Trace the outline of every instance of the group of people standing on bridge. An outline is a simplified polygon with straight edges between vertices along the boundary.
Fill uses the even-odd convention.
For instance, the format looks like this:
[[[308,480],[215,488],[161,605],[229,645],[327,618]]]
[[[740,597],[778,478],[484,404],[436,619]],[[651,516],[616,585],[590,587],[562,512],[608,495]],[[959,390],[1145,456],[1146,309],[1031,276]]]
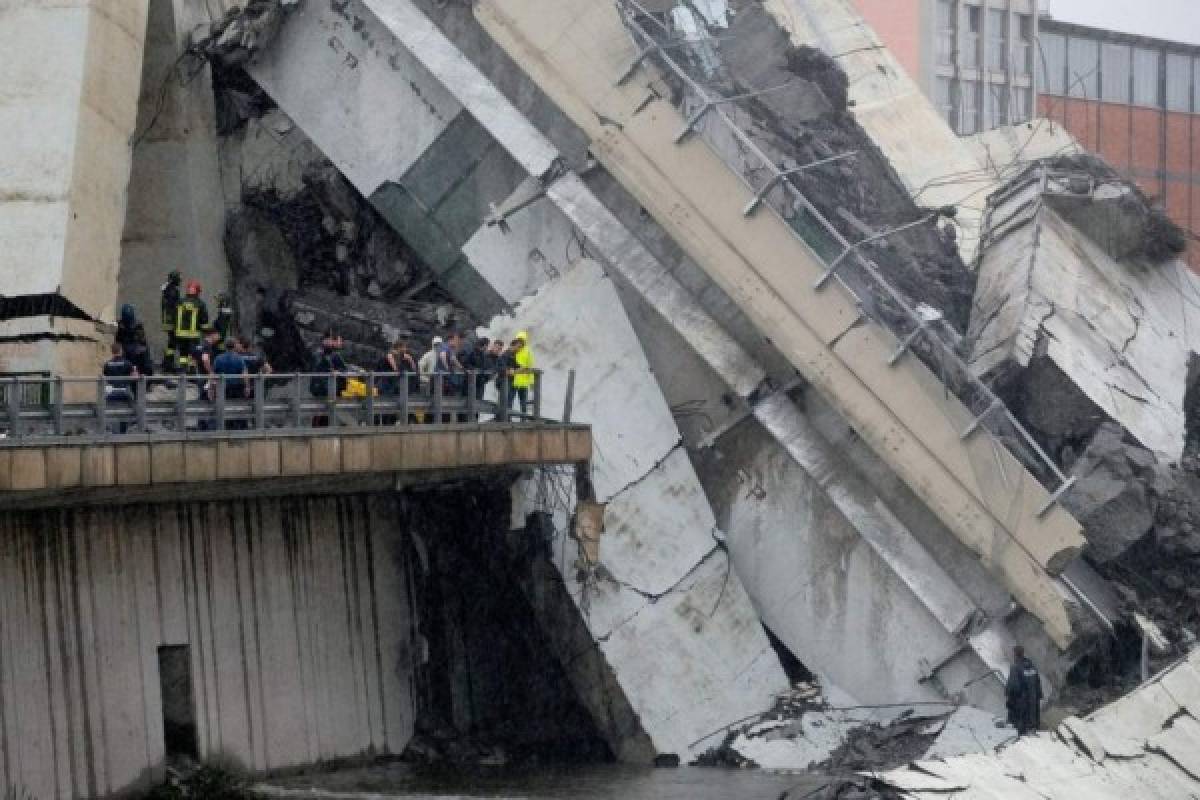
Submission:
[[[190,280],[184,285],[180,272],[172,271],[161,288],[161,325],[167,344],[157,366],[149,348],[144,326],[132,305],[122,306],[110,359],[103,366],[109,401],[132,401],[136,392],[135,378],[156,376],[155,384],[171,380],[168,376],[196,376],[204,398],[214,402],[217,386],[223,382],[225,400],[251,399],[254,395],[254,375],[273,373],[273,367],[246,337],[233,334],[234,312],[227,294],[218,295],[215,314],[210,314],[199,281]],[[339,398],[365,397],[368,390],[378,396],[395,396],[404,388],[411,397],[432,393],[436,375],[444,397],[465,396],[469,390],[481,401],[488,384],[495,382],[498,401],[527,415],[536,376],[528,332],[521,331],[509,342],[479,337],[466,338],[456,329],[432,338],[430,349],[418,356],[405,340],[397,340],[369,370],[375,376],[367,388],[367,369],[347,362],[343,337],[332,332],[325,335],[305,366],[311,374],[307,388],[314,397],[329,397],[331,390]],[[317,416],[313,425],[328,425],[328,418]],[[244,421],[228,421],[229,428],[245,427]]]

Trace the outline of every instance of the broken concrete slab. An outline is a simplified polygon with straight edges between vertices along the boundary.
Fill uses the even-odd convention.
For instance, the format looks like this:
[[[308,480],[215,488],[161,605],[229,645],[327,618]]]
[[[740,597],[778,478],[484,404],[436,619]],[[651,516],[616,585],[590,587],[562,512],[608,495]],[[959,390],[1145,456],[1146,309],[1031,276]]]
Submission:
[[[1118,558],[1149,532],[1155,521],[1156,504],[1148,484],[1153,481],[1153,455],[1124,441],[1125,432],[1115,423],[1106,423],[1100,426],[1071,470],[1078,479],[1063,502],[1084,525],[1088,542],[1087,553],[1094,562],[1105,563]],[[1151,464],[1146,466],[1143,455],[1149,457]]]
[[[593,482],[598,500],[607,503],[604,532],[599,538],[597,565],[588,568],[575,540],[557,536],[553,560],[597,645],[657,751],[690,761],[706,748],[700,741],[732,720],[766,709],[787,683],[745,590],[715,535],[717,524],[687,455],[679,446],[680,437],[611,282],[596,262],[582,261],[518,305],[512,318],[497,318],[485,332],[508,338],[518,329],[529,331],[537,365],[553,378],[547,387],[547,409],[562,401],[567,370],[584,364],[576,379],[576,403],[571,418],[591,423],[596,455]],[[515,518],[535,510],[552,510],[562,531],[571,509],[538,503],[537,476],[514,493]],[[574,483],[545,477],[559,484],[558,493]]]

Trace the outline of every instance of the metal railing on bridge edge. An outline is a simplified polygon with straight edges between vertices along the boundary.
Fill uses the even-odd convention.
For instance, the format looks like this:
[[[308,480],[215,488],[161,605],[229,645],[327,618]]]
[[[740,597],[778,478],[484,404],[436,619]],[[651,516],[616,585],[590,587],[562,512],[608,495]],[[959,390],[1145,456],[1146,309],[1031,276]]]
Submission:
[[[862,320],[870,319],[884,326],[896,336],[900,344],[887,363],[890,368],[919,345],[929,348],[936,358],[942,380],[972,413],[973,419],[960,433],[964,440],[985,428],[1049,486],[1050,497],[1037,513],[1042,516],[1058,503],[1077,479],[1064,473],[989,386],[975,375],[940,329],[943,320],[931,321],[904,297],[861,250],[873,237],[852,244],[790,179],[795,173],[831,160],[789,168],[776,164],[756,141],[727,114],[725,108],[756,96],[755,91],[728,97],[696,80],[669,51],[696,42],[673,39],[670,29],[636,0],[613,0],[639,52],[615,84],[624,85],[648,58],[679,81],[682,94],[679,110],[687,122],[674,139],[678,145],[694,133],[748,187],[751,197],[743,213],[748,217],[765,206],[779,218],[797,240],[827,267],[812,288],[819,292],[831,279],[837,282],[856,300]],[[737,157],[758,164],[734,163],[730,153],[717,146],[704,128],[710,120],[725,130],[737,146]],[[884,297],[899,314],[899,320],[870,312],[873,297]],[[817,225],[806,237],[799,228],[801,223],[788,220],[802,215]],[[778,200],[781,195],[794,203],[795,213],[788,213]],[[819,244],[832,245],[835,249],[825,254]],[[650,23],[659,30],[659,37],[646,28]],[[823,242],[811,241],[819,233],[827,239]]]
[[[231,431],[264,430],[281,433],[367,426],[386,427],[431,424],[473,424],[487,417],[498,423],[556,423],[542,415],[544,372],[536,369],[522,405],[508,377],[478,372],[426,374],[360,372],[190,376],[92,377],[0,376],[0,447],[23,444],[35,439],[93,436],[107,438],[129,435],[206,435]],[[563,423],[569,423],[575,374],[568,372]]]

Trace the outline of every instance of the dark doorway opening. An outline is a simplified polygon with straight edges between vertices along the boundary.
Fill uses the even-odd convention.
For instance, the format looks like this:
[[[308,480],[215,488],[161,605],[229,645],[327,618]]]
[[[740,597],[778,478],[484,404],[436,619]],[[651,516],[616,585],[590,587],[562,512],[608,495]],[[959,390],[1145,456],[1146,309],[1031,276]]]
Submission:
[[[198,746],[192,683],[190,645],[172,645],[158,647],[158,656],[164,731],[165,750],[168,761],[182,757],[198,760]]]

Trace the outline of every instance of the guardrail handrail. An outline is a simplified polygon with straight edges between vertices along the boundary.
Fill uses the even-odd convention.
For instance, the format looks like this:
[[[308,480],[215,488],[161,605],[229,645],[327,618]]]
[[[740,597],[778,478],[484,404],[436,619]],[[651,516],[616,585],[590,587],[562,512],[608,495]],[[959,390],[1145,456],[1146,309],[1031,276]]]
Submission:
[[[893,286],[860,248],[869,241],[850,243],[790,179],[797,170],[780,167],[763,150],[758,143],[727,114],[723,107],[759,94],[752,92],[727,98],[715,89],[711,91],[690,75],[669,52],[675,41],[661,42],[645,26],[641,20],[652,21],[666,38],[672,37],[669,28],[649,12],[638,0],[613,0],[640,52],[616,83],[624,84],[649,57],[680,81],[685,89],[679,106],[687,122],[676,138],[676,144],[697,131],[697,126],[706,119],[715,119],[738,142],[740,158],[753,157],[767,177],[759,187],[748,175],[755,171],[730,162],[729,155],[704,136],[700,137],[723,164],[747,186],[753,196],[745,211],[748,216],[764,205],[780,219],[798,241],[826,266],[826,271],[812,288],[817,292],[831,279],[836,280],[856,301],[864,319],[870,319],[884,326],[900,339],[900,346],[888,363],[892,366],[907,353],[923,344],[930,347],[943,383],[965,404],[975,418],[960,435],[964,440],[983,427],[1046,481],[1054,483],[1049,500],[1039,511],[1039,517],[1055,505],[1073,484],[1076,478],[1066,476],[990,387],[977,377],[945,336],[943,320],[929,321]],[[781,189],[842,249],[832,260],[825,257],[789,222],[786,214],[770,199]],[[869,289],[871,301],[884,296],[911,327],[898,330],[899,321],[870,313],[877,303],[864,301],[862,288]],[[861,270],[859,290],[851,286],[845,278],[851,261]],[[694,95],[699,107],[689,113],[687,93]],[[952,368],[957,380],[952,386],[946,368]]]
[[[280,432],[352,426],[400,426],[428,423],[472,423],[487,414],[499,422],[553,422],[542,416],[543,371],[535,368],[525,407],[510,408],[511,377],[483,371],[422,374],[418,373],[353,372],[115,377],[0,377],[0,446],[22,443],[32,439],[86,435],[217,433],[233,430],[270,430]],[[489,386],[494,387],[495,400],[487,399]],[[359,381],[350,394],[351,380]]]

